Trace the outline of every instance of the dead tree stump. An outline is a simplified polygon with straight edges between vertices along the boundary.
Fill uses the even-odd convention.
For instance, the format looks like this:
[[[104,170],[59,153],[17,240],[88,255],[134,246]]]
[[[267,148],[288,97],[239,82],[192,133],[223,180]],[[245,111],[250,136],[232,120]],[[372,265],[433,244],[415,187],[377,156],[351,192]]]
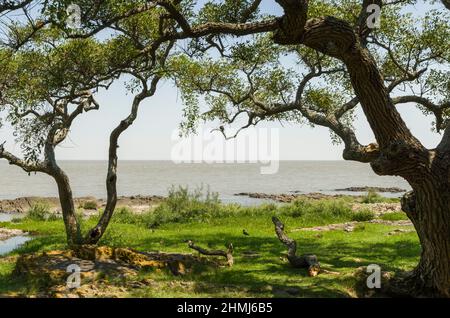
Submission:
[[[227,265],[231,267],[234,263],[233,255],[233,244],[231,243],[229,244],[227,249],[226,251],[222,250],[208,250],[198,246],[194,244],[193,240],[188,240],[187,243],[188,243],[188,247],[193,249],[199,252],[200,254],[210,256],[222,256],[226,258],[227,260]]]
[[[299,268],[307,268],[309,276],[316,276],[320,271],[320,263],[319,263],[316,255],[312,254],[304,254],[300,256],[296,256],[297,249],[297,245],[296,241],[288,237],[284,232],[284,225],[277,217],[273,216],[272,221],[275,226],[275,231],[279,240],[288,248],[287,258],[292,267]]]

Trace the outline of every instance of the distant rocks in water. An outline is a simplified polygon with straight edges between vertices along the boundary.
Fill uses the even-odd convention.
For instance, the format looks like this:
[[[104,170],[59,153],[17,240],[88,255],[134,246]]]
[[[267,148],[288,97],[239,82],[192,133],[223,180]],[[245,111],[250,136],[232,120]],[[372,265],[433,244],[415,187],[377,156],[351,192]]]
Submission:
[[[298,198],[303,198],[314,199],[318,200],[328,198],[335,198],[342,197],[342,195],[329,195],[321,193],[296,194],[272,194],[260,193],[242,192],[234,194],[236,196],[246,196],[251,198],[260,199],[272,200],[278,202],[284,203],[288,203],[293,201]]]
[[[239,193],[236,193],[235,196],[246,196],[251,198],[260,199],[264,199],[271,200],[279,202],[290,202],[295,199],[298,195],[288,194],[276,194],[256,193],[252,193],[243,192]]]
[[[344,192],[342,191],[351,192],[365,192],[372,191],[384,193],[402,193],[407,191],[407,190],[396,187],[375,187],[366,186],[362,187],[351,187],[339,189],[335,189],[335,191]]]

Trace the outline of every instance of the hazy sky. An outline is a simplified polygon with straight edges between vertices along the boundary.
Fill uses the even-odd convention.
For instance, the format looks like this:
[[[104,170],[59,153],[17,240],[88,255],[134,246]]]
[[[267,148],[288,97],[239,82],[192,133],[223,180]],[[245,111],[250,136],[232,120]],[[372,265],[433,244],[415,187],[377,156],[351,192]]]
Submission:
[[[171,152],[174,143],[171,138],[181,119],[181,100],[178,90],[169,82],[160,84],[157,94],[142,104],[137,121],[122,136],[120,140],[119,158],[125,160],[170,160]],[[70,136],[66,142],[57,149],[57,159],[68,160],[72,159],[93,160],[102,160],[107,158],[108,138],[110,132],[129,112],[132,96],[126,94],[122,81],[118,81],[106,92],[100,94],[97,98],[102,109],[80,116],[73,126]],[[311,128],[307,126],[302,127],[297,124],[285,124],[261,123],[258,127],[279,127],[280,141],[280,159],[291,160],[341,160],[342,145],[338,146],[332,145],[328,130],[321,127]],[[414,105],[404,104],[399,107],[401,114],[412,131],[426,146],[431,147],[435,146],[441,138],[438,134],[431,132],[431,125],[432,117],[425,117]],[[365,144],[374,141],[373,136],[360,109],[358,109],[358,120],[355,124],[357,134],[361,142]],[[7,148],[18,154],[19,146],[14,144],[10,129],[6,128],[0,131],[0,141],[7,139]],[[275,13],[279,11],[274,1],[263,1],[266,10]],[[417,6],[416,10],[421,10],[422,6]]]

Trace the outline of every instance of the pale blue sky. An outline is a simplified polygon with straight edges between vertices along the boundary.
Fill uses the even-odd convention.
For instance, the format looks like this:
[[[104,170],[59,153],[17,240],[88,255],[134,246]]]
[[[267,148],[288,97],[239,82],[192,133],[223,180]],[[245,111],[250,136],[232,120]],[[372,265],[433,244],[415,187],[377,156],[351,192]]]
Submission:
[[[142,104],[137,121],[122,136],[120,140],[119,158],[123,160],[169,160],[173,143],[171,136],[181,120],[181,99],[177,90],[171,83],[162,83],[159,87],[157,94]],[[129,111],[131,103],[132,96],[126,94],[122,81],[117,81],[108,92],[101,93],[97,98],[100,103],[102,109],[81,116],[74,124],[69,139],[57,149],[57,158],[63,160],[103,160],[107,158],[108,138],[110,132]],[[321,127],[310,128],[309,126],[301,127],[300,125],[287,123],[283,126],[272,123],[261,123],[260,127],[280,127],[280,160],[341,160],[342,146],[332,145],[328,130]],[[427,147],[433,147],[439,142],[440,136],[435,133],[431,132],[431,125],[432,117],[426,117],[412,105],[405,104],[399,107],[400,112],[410,128]],[[358,119],[355,126],[360,141],[365,144],[374,141],[373,136],[360,109],[358,109]],[[11,135],[11,129],[0,130],[0,141],[7,139],[7,147],[17,154],[20,146],[14,145]],[[262,6],[269,12],[277,12],[275,1],[265,1]],[[414,9],[421,10],[422,6],[418,6]]]

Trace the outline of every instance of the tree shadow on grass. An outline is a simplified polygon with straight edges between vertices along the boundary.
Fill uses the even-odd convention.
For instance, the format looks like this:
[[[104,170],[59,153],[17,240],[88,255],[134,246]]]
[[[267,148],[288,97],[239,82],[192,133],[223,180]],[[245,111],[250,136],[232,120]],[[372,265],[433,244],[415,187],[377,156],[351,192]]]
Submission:
[[[176,233],[164,231],[149,232],[126,238],[122,241],[111,242],[107,239],[103,243],[119,246],[129,247],[144,251],[169,251],[197,253],[187,247],[185,240],[191,239],[204,248],[225,249],[226,244],[232,242],[235,247],[235,264],[232,268],[207,269],[176,278],[167,272],[166,280],[183,280],[192,283],[189,293],[206,294],[210,296],[224,296],[237,294],[241,296],[259,297],[345,297],[354,296],[353,289],[357,279],[353,274],[359,267],[374,263],[379,265],[383,271],[398,271],[417,262],[420,251],[420,245],[413,240],[402,239],[398,237],[394,240],[380,238],[381,242],[371,242],[362,244],[333,238],[322,240],[306,236],[299,239],[299,253],[312,252],[316,254],[324,269],[338,272],[338,274],[322,273],[316,277],[308,277],[306,269],[297,269],[290,267],[284,257],[286,250],[276,237],[267,235],[253,236],[233,235],[225,231],[219,231],[215,233]],[[21,246],[9,255],[18,255],[46,250],[65,248],[65,237],[63,233],[49,236],[39,236]],[[10,271],[5,271],[0,274],[0,295],[5,291],[31,290],[38,287],[32,282],[24,282],[17,278],[13,278]]]
[[[194,291],[198,293],[219,294],[223,288],[240,290],[251,296],[265,296],[270,295],[274,297],[347,297],[356,295],[353,290],[357,279],[353,274],[362,266],[366,266],[370,264],[378,264],[382,270],[396,272],[401,271],[409,264],[415,264],[420,253],[420,246],[412,240],[401,240],[372,243],[367,243],[362,246],[347,242],[340,241],[329,243],[323,243],[319,241],[301,241],[301,250],[313,251],[318,256],[323,268],[339,272],[336,274],[322,273],[316,277],[308,277],[306,269],[297,269],[290,267],[288,263],[279,258],[286,254],[285,248],[276,238],[258,237],[245,237],[235,236],[225,233],[219,233],[212,235],[191,235],[190,239],[196,241],[198,245],[218,247],[222,246],[229,242],[233,242],[235,249],[235,265],[231,268],[218,269],[213,272],[202,272],[187,276],[182,279],[193,281],[195,285]],[[165,241],[166,246],[181,246],[182,238],[173,237]],[[258,254],[253,257],[245,256],[246,250]]]

